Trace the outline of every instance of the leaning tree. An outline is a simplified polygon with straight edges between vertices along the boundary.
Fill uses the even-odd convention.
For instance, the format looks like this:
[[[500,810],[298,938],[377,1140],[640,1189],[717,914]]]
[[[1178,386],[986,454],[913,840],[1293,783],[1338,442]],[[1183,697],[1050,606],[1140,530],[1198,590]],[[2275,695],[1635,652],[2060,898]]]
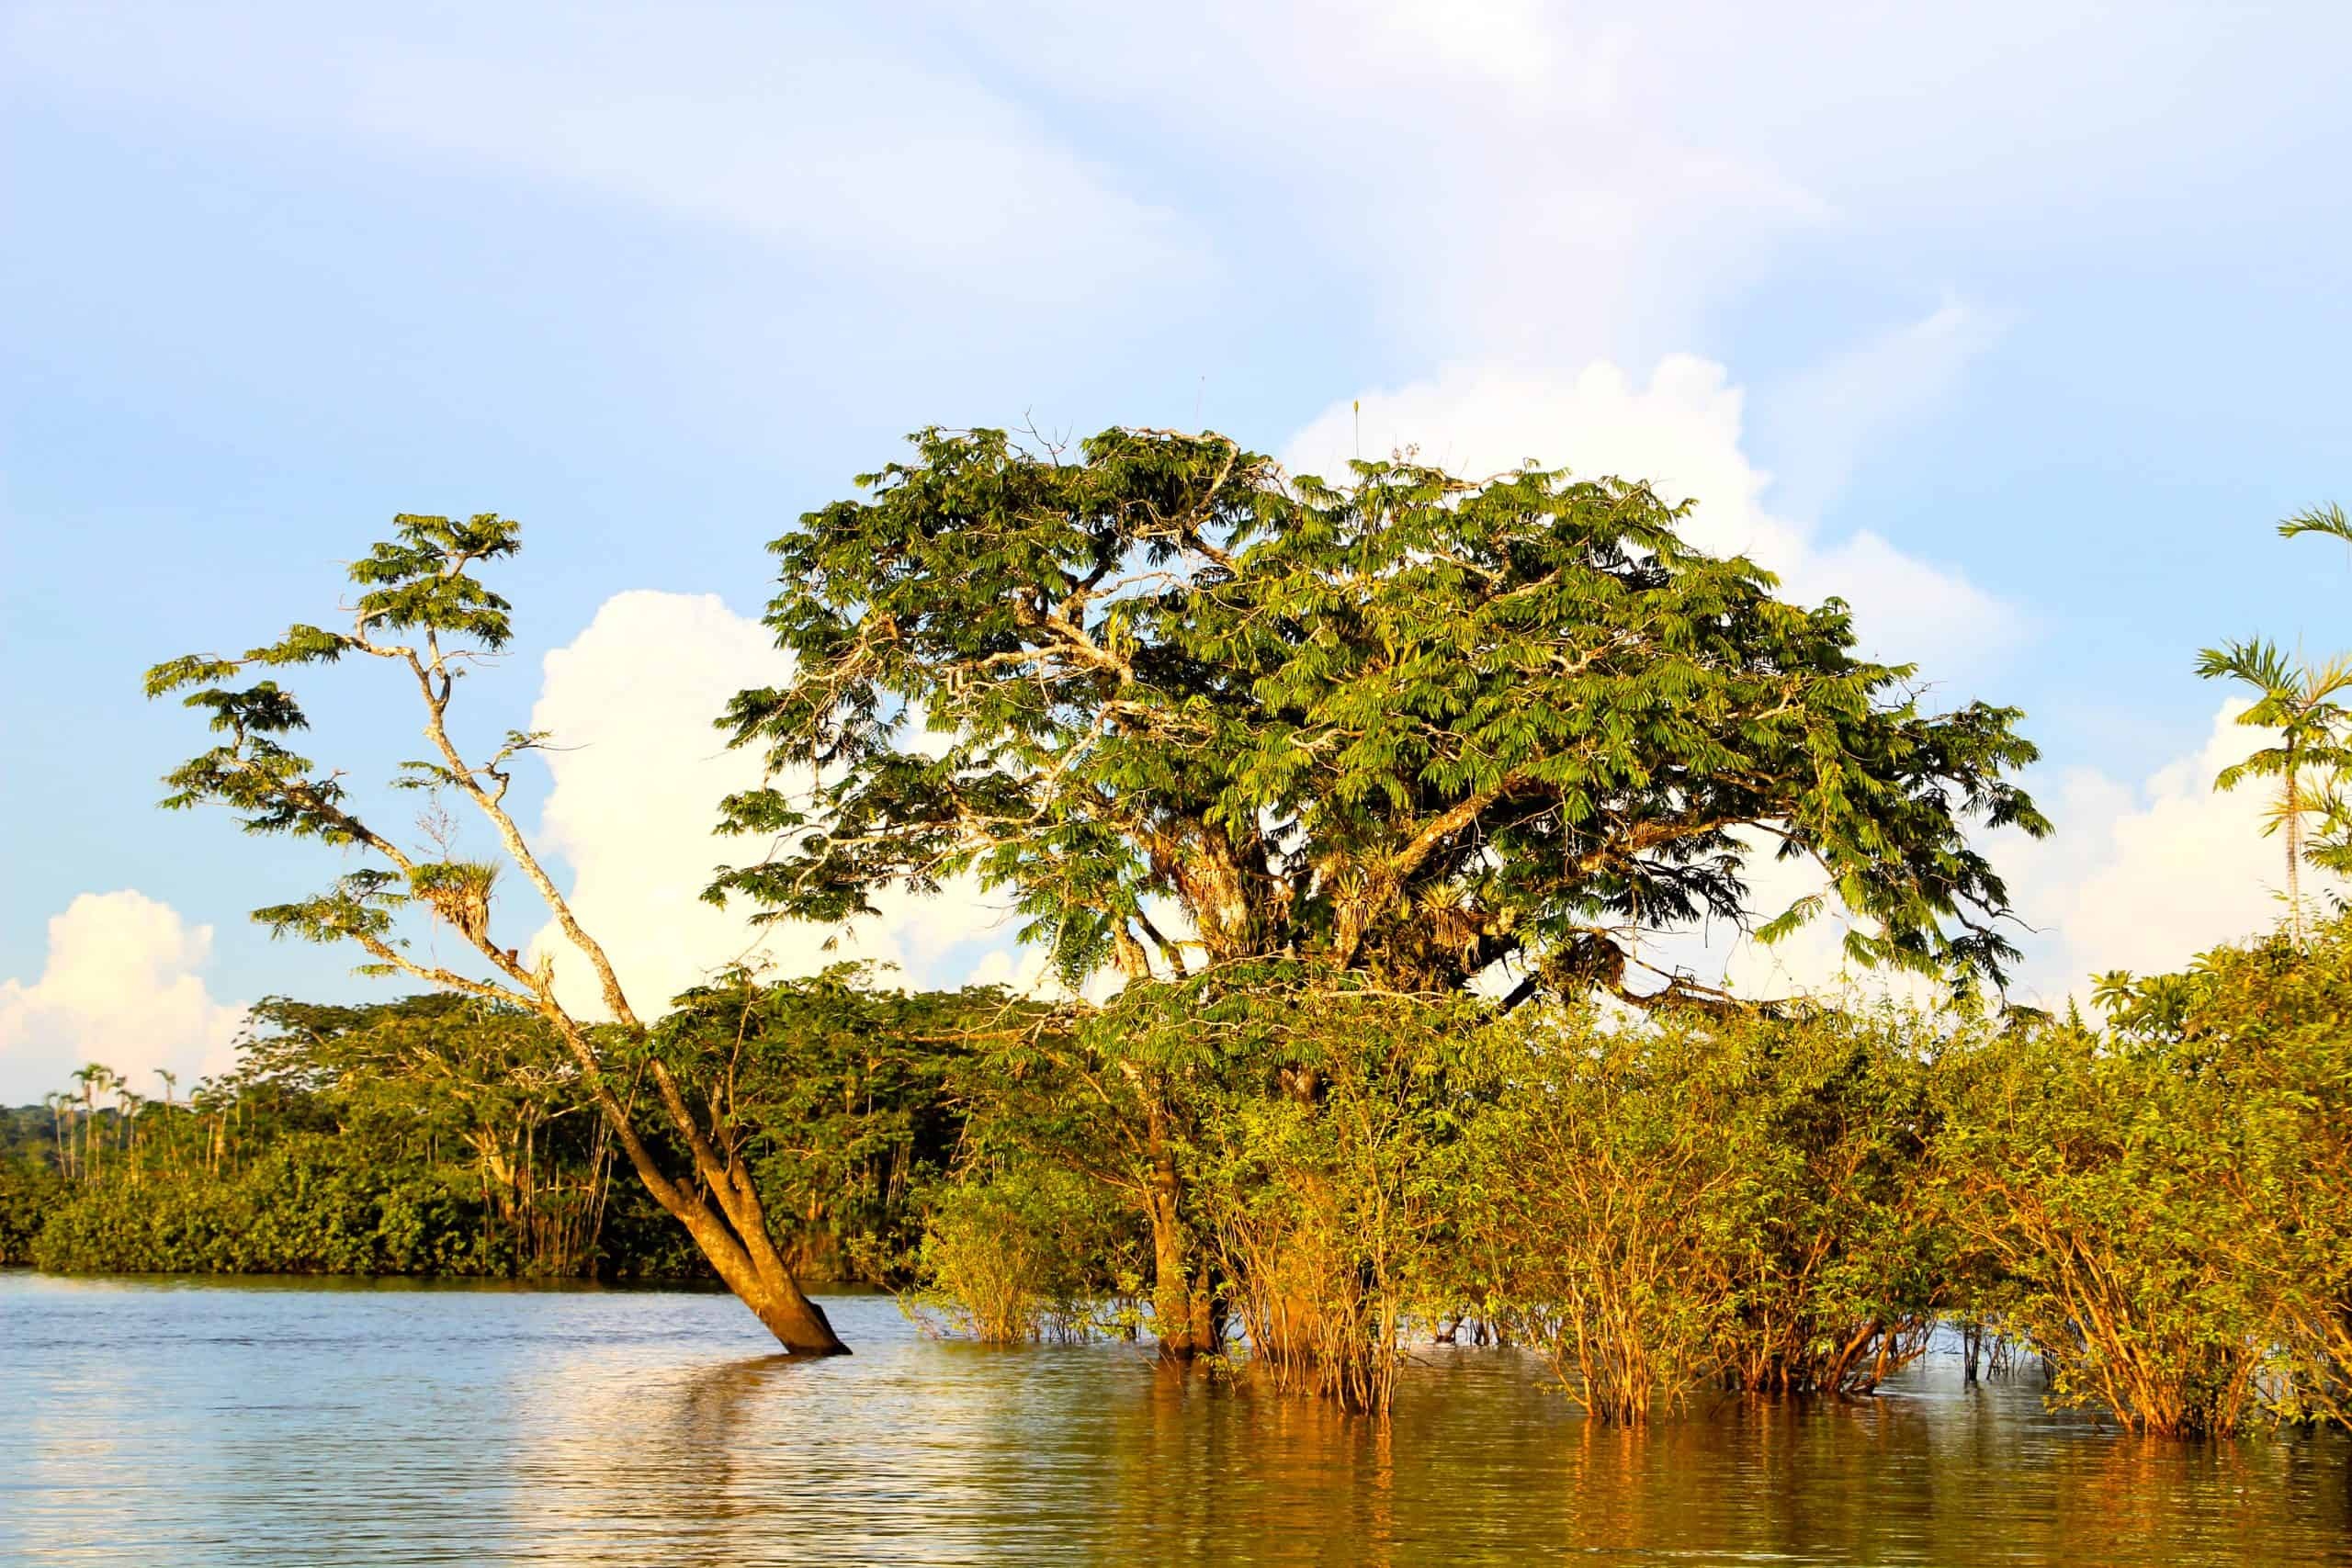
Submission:
[[[711,1095],[705,1119],[649,1036],[605,949],[584,930],[507,808],[512,763],[548,737],[510,731],[496,750],[470,759],[448,727],[452,702],[465,675],[511,640],[511,605],[472,572],[519,549],[518,525],[490,513],[460,520],[413,514],[395,518],[396,539],[379,543],[349,570],[358,590],[345,630],[298,624],[280,639],[233,658],[195,653],[154,666],[145,679],[149,696],[185,692],[185,705],[209,714],[217,743],[167,775],[167,808],[224,805],[254,833],[293,835],[357,854],[363,862],[318,896],[254,911],[274,934],[357,945],[373,958],[368,969],[525,1008],[545,1019],[647,1190],[684,1227],[716,1272],[789,1351],[801,1355],[843,1351],[822,1310],[805,1295],[773,1239],[729,1102]],[[463,798],[492,828],[507,863],[529,883],[594,976],[611,1024],[594,1026],[559,1001],[550,957],[530,958],[492,931],[494,863],[454,858],[444,842],[408,845],[362,817],[339,771],[321,771],[286,743],[309,722],[292,694],[258,671],[339,662],[353,655],[384,662],[414,703],[431,754],[403,765],[394,784]],[[465,971],[421,957],[403,932],[402,915],[421,912],[447,925],[481,961]]]
[[[1219,435],[1114,429],[1069,450],[987,430],[917,434],[914,450],[772,545],[783,569],[767,620],[796,661],[788,684],[739,694],[726,719],[737,744],[764,748],[772,783],[727,802],[726,827],[769,840],[766,858],[722,872],[710,896],[747,895],[779,918],[838,920],[868,911],[878,888],[932,889],[965,873],[1006,892],[1070,979],[1114,964],[1131,979],[1186,976],[1257,959],[1416,992],[1453,992],[1480,975],[1507,979],[1509,998],[1601,991],[1638,1007],[1736,1004],[1723,990],[1645,965],[1640,939],[1713,917],[1774,939],[1841,906],[1852,958],[1997,986],[2010,959],[2004,884],[1966,836],[1970,823],[2046,833],[2048,823],[2007,775],[2034,758],[2011,707],[1923,708],[1910,668],[1860,658],[1846,606],[1789,604],[1754,562],[1708,556],[1679,536],[1685,513],[1645,485],[1531,468],[1475,482],[1410,461],[1355,463],[1345,483],[1296,477]],[[1754,908],[1752,866],[1761,855],[1812,863],[1825,889],[1777,912]],[[1152,1211],[1163,1276],[1173,1266],[1174,1197]]]

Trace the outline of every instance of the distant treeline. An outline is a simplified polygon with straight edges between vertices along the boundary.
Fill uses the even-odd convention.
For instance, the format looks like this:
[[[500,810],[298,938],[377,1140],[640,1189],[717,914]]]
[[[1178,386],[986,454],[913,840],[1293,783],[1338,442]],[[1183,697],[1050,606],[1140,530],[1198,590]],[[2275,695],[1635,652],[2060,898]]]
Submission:
[[[1977,1006],[1764,1013],[1688,1007],[1641,1017],[1538,1003],[1507,1011],[1260,963],[1134,986],[1106,1008],[1046,1010],[987,991],[913,997],[861,988],[847,976],[695,992],[646,1043],[695,1094],[717,1097],[808,1274],[897,1285],[966,1332],[998,1340],[1148,1331],[1230,1366],[1240,1350],[1281,1385],[1384,1408],[1406,1347],[1429,1338],[1513,1342],[1541,1355],[1596,1416],[1635,1422],[1719,1396],[1862,1393],[1920,1354],[1939,1323],[2050,1371],[2052,1396],[2154,1431],[2228,1432],[2255,1418],[2343,1422],[2352,1393],[2352,921],[2217,951],[2176,976],[2102,977],[2099,1022]],[[237,1074],[168,1100],[115,1095],[102,1072],[6,1123],[15,1162],[0,1213],[0,1246],[51,1269],[319,1270],[672,1278],[694,1272],[693,1255],[625,1181],[565,1063],[532,1018],[470,1001],[426,997],[368,1009],[265,1004]]]
[[[41,1106],[5,1111],[7,1168],[0,1178],[0,1259],[65,1272],[258,1272],[675,1280],[708,1278],[709,1269],[677,1226],[616,1166],[611,1137],[543,1021],[518,1010],[447,994],[367,1006],[324,1006],[272,998],[257,1006],[234,1073],[150,1098],[96,1064]],[[903,1282],[920,1235],[914,1191],[939,1179],[959,1123],[942,1084],[956,1046],[934,1021],[1002,1008],[992,993],[915,998],[855,989],[837,978],[694,994],[643,1050],[724,1063],[771,1212],[787,1216],[796,1261],[817,1280]]]

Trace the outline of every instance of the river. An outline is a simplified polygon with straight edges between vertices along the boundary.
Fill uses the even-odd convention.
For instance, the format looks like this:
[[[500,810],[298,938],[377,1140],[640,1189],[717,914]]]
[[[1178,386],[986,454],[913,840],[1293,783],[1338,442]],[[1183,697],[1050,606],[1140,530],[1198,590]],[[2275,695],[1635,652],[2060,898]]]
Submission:
[[[883,1296],[827,1300],[855,1356],[806,1364],[770,1355],[749,1315],[719,1294],[360,1282],[69,1280],[0,1272],[0,1562],[34,1564],[751,1564],[770,1562],[1265,1563],[2311,1563],[2352,1561],[2352,1447],[2340,1439],[2258,1438],[2213,1446],[2131,1439],[2082,1418],[2047,1415],[2029,1384],[1962,1385],[1956,1362],[1936,1358],[1874,1401],[1806,1409],[1738,1407],[1634,1434],[1586,1424],[1516,1352],[1430,1351],[1406,1379],[1390,1425],[1157,1370],[1131,1345],[991,1349],[925,1337]]]

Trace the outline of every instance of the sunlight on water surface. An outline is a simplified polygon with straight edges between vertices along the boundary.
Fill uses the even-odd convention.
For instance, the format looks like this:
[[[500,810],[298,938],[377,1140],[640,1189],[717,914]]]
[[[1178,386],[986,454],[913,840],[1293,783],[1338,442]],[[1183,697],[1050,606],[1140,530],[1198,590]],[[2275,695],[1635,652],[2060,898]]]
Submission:
[[[2198,1445],[2139,1441],[2042,1410],[2032,1387],[1963,1388],[1951,1363],[1933,1362],[1881,1400],[1839,1407],[1728,1411],[1634,1435],[1588,1426],[1514,1353],[1432,1351],[1406,1382],[1392,1426],[1159,1373],[1131,1346],[996,1350],[925,1339],[882,1297],[829,1300],[854,1358],[805,1364],[764,1354],[762,1333],[729,1298],[707,1294],[303,1282],[69,1281],[8,1272],[0,1287],[0,1561],[30,1563],[253,1563],[1270,1562],[2276,1563],[2352,1562],[2352,1448],[2333,1438]]]

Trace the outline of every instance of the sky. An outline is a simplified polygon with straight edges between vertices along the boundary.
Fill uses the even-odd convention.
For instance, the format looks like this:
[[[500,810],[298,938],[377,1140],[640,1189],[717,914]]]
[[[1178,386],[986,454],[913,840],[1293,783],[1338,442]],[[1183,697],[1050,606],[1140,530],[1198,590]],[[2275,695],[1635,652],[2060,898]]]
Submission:
[[[2344,550],[2274,536],[2278,517],[2352,490],[2352,296],[2351,106],[2337,79],[2352,15],[2339,6],[1983,4],[1963,7],[1441,5],[972,6],[119,6],[0,5],[0,1103],[31,1100],[94,1057],[134,1077],[219,1070],[254,998],[372,995],[344,954],[275,943],[245,916],[346,869],[332,852],[242,837],[226,818],[156,812],[157,775],[203,744],[194,716],[140,696],[142,668],[185,650],[240,649],[338,604],[342,567],[402,512],[499,512],[524,521],[516,647],[464,694],[472,735],[536,723],[569,746],[516,784],[518,807],[639,998],[668,996],[752,940],[693,896],[729,847],[708,835],[709,802],[747,775],[706,722],[728,694],[789,670],[756,621],[773,583],[763,545],[929,424],[1212,426],[1310,471],[1406,446],[1473,472],[1538,459],[1695,496],[1699,538],[1756,554],[1800,598],[1846,597],[1872,653],[1917,662],[1938,700],[2013,703],[2044,755],[2028,781],[2060,829],[2045,844],[1987,840],[2029,926],[2018,993],[2054,1000],[2098,969],[2165,967],[2276,918],[2278,850],[2211,777],[2252,738],[2191,665],[2199,646],[2259,631],[2321,655],[2352,642]],[[850,932],[775,932],[779,970],[871,956],[919,985],[1030,976],[994,900],[961,887]],[[397,694],[356,670],[307,684],[313,755],[370,781],[415,749]],[[1752,987],[1837,983],[1833,932],[1767,953],[1732,942],[1715,956]],[[522,937],[543,918],[512,892],[498,915]]]

